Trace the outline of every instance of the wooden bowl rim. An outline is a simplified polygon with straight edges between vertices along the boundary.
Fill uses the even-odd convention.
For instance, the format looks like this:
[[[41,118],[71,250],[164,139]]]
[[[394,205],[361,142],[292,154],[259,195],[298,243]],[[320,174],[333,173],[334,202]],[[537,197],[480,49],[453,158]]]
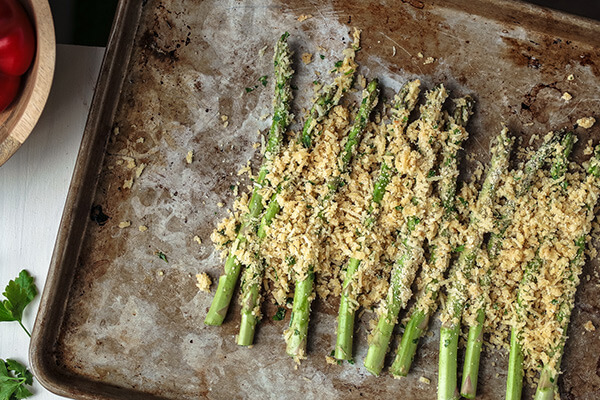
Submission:
[[[23,0],[22,4],[28,13],[36,30],[36,53],[31,69],[26,73],[20,96],[15,102],[0,114],[0,166],[7,161],[29,136],[40,117],[48,98],[53,79],[56,56],[56,44],[53,20],[48,0]]]

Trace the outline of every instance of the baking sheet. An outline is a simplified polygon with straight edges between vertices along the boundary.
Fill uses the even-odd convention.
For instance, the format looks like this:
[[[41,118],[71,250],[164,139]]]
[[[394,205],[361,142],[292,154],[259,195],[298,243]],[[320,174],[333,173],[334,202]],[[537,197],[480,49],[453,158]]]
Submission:
[[[355,350],[356,364],[330,365],[325,362],[335,343],[337,304],[314,303],[309,330],[308,359],[298,367],[286,356],[282,333],[289,319],[277,322],[265,317],[257,332],[254,348],[237,347],[234,337],[239,324],[239,307],[235,304],[222,327],[204,327],[203,320],[213,295],[197,291],[194,274],[207,271],[215,282],[223,266],[208,236],[233,202],[230,186],[245,182],[236,172],[251,159],[256,170],[259,153],[253,148],[269,125],[272,81],[264,88],[258,77],[271,74],[272,46],[283,31],[290,31],[290,43],[295,52],[295,115],[308,106],[316,70],[323,79],[348,43],[351,28],[363,29],[362,50],[357,54],[362,75],[380,78],[388,98],[408,79],[420,77],[426,89],[441,81],[450,89],[452,98],[471,93],[478,101],[465,150],[476,157],[463,165],[467,175],[476,162],[487,162],[488,143],[504,123],[527,144],[528,136],[571,124],[583,116],[598,115],[599,64],[595,44],[600,30],[595,23],[519,3],[496,1],[380,1],[296,1],[291,4],[274,1],[148,1],[141,4],[122,2],[75,173],[31,347],[32,364],[41,382],[56,393],[79,398],[165,398],[170,399],[221,398],[436,398],[438,325],[424,338],[409,378],[394,380],[388,373],[376,379],[361,367],[367,349],[366,330],[372,315],[365,313],[357,326]],[[581,329],[587,319],[600,324],[600,296],[594,263],[588,263],[578,297],[564,363],[565,374],[560,383],[564,398],[591,399],[600,397],[600,355],[587,349],[600,347],[599,335]],[[480,399],[504,398],[506,354],[486,351],[480,373]],[[303,52],[314,53],[314,62],[306,66],[299,60]],[[585,132],[577,130],[583,144],[598,128]],[[564,91],[574,96],[570,103],[560,99]],[[191,165],[184,160],[191,149],[195,153]],[[158,251],[167,255],[168,263],[157,256]],[[429,385],[419,381],[420,376],[432,380]],[[268,305],[264,315],[274,315]]]

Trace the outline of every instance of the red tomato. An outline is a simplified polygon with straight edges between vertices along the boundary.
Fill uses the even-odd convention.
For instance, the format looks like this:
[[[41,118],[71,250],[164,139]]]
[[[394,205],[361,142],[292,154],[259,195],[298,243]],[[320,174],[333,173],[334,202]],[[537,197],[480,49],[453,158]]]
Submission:
[[[21,76],[28,70],[33,60],[35,52],[35,36],[33,27],[25,11],[20,3],[16,0],[0,0],[0,112],[10,104],[16,95],[18,91]]]
[[[19,90],[21,77],[2,74],[0,72],[0,111],[4,110],[10,104],[17,94]]]
[[[17,0],[0,0],[0,72],[9,75],[23,75],[31,65],[35,51],[35,37],[33,28],[29,19],[25,11],[21,5]]]

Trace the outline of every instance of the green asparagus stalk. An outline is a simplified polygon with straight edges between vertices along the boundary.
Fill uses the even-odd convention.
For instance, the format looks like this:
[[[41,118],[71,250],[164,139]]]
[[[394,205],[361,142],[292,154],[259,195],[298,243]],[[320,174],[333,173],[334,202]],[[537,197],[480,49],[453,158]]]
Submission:
[[[343,183],[342,175],[346,174],[351,167],[351,161],[355,153],[359,141],[369,119],[370,114],[377,103],[379,93],[378,82],[375,78],[367,86],[363,92],[363,97],[353,125],[349,132],[346,143],[340,155],[338,164],[339,174],[327,182],[328,192],[321,200],[320,212],[322,212],[335,195]],[[285,334],[287,354],[297,360],[304,358],[305,354],[311,301],[313,296],[314,284],[314,266],[311,265],[302,280],[297,280],[295,290],[290,325]]]
[[[474,265],[477,254],[482,244],[484,234],[486,233],[482,219],[491,218],[496,189],[502,174],[507,168],[513,140],[508,134],[508,129],[504,128],[496,139],[491,149],[492,156],[490,166],[479,194],[475,210],[471,211],[469,224],[470,236],[452,269],[454,277],[448,290],[448,297],[445,304],[444,315],[440,333],[439,369],[438,380],[438,400],[459,399],[459,394],[457,383],[457,364],[458,340],[460,333],[460,322],[468,294],[465,282],[469,277]]]
[[[559,358],[553,370],[547,365],[543,366],[534,398],[534,400],[553,400],[558,389],[557,383],[562,355],[567,338],[567,331],[570,319],[574,301],[574,297],[563,299],[558,314],[558,319],[562,324],[562,335],[557,347],[552,350],[552,354],[559,354]],[[568,282],[572,285],[572,296],[574,296],[579,280],[575,273],[575,269],[581,266],[584,262],[584,253],[587,241],[588,232],[586,231],[580,236],[576,242],[578,248],[575,256],[569,265],[570,274],[567,278]],[[593,209],[593,203],[590,208]]]
[[[567,291],[570,295],[562,301],[558,314],[558,319],[562,324],[562,331],[561,338],[558,345],[553,351],[553,355],[559,354],[558,361],[553,369],[546,365],[543,367],[537,389],[533,400],[553,400],[558,389],[557,383],[561,360],[567,338],[567,331],[574,303],[574,294],[579,281],[576,271],[584,262],[584,252],[590,231],[584,230],[576,242],[578,248],[576,255],[569,265],[570,275],[566,278],[572,289]],[[596,146],[594,153],[587,171],[589,176],[594,179],[594,183],[598,186],[600,175],[600,146]],[[587,204],[588,213],[593,213],[597,196],[593,196],[593,203]]]
[[[476,324],[470,327],[466,347],[461,390],[461,396],[471,399],[476,397],[477,382],[482,344],[485,319],[485,305],[484,296],[475,301],[480,307],[477,311]],[[537,173],[542,167],[550,154],[555,150],[557,143],[563,138],[564,130],[555,133],[544,143],[538,149],[526,164],[519,182],[519,188],[516,193],[516,197],[521,197],[529,191]],[[491,234],[488,244],[488,255],[492,263],[499,253],[504,234],[510,225],[516,208],[514,201],[509,201],[505,208],[504,213],[498,224],[498,231]],[[573,138],[565,140],[563,147],[570,152]],[[490,269],[483,274],[489,280]]]
[[[248,265],[244,271],[242,278],[241,305],[242,303],[240,327],[237,343],[242,346],[251,346],[254,341],[255,330],[260,314],[261,286],[264,274],[265,264],[260,254],[260,244],[255,261]],[[332,84],[325,87],[315,101],[304,123],[300,137],[300,141],[304,147],[311,148],[314,140],[315,129],[324,119],[332,108],[338,104],[341,98],[341,94],[346,92],[352,84],[356,68],[344,74],[350,78],[343,81],[343,86]],[[280,206],[276,198],[283,188],[281,184],[272,196],[258,226],[257,236],[260,242],[266,237],[266,228],[271,225],[273,219],[280,211]],[[346,56],[345,63],[352,63],[352,56]]]
[[[520,400],[522,391],[524,371],[523,368],[524,355],[523,357],[520,341],[520,337],[521,331],[517,328],[513,327],[511,332],[510,349],[507,381],[506,394],[506,400]],[[537,256],[527,264],[517,294],[517,302],[515,309],[518,321],[522,321],[525,317],[525,312],[522,299],[528,286],[535,278],[542,264],[541,259]],[[569,157],[573,147],[574,139],[573,133],[569,132],[562,139],[559,153],[557,159],[553,162],[550,173],[553,179],[560,180],[566,173]]]
[[[361,259],[351,258],[347,266],[345,279],[343,283],[339,309],[337,336],[334,357],[339,360],[350,360],[352,356],[355,315],[357,308],[356,278],[358,269],[361,263]],[[394,106],[394,118],[401,131],[405,130],[410,112],[414,109],[418,96],[419,81],[412,81],[404,85],[396,98]],[[368,215],[364,222],[366,232],[371,230],[377,218],[375,211],[380,209],[375,205],[380,205],[391,177],[392,170],[386,162],[382,160],[379,176],[375,183]]]
[[[407,217],[401,230],[398,241],[401,250],[401,254],[391,271],[390,286],[385,301],[383,311],[379,318],[377,325],[372,333],[370,343],[364,363],[365,368],[374,375],[379,375],[383,367],[384,360],[387,353],[393,330],[397,322],[400,310],[404,308],[410,297],[410,287],[415,276],[417,267],[421,262],[423,255],[422,243],[424,239],[419,235],[414,235],[417,226],[421,221],[417,215]],[[440,124],[442,106],[447,97],[447,93],[442,84],[427,93],[426,103],[421,109],[420,121],[415,121],[415,125],[424,123],[429,125],[436,130]],[[432,138],[419,138],[419,146],[429,145],[421,141],[427,142]],[[416,179],[427,179],[423,175]]]
[[[430,263],[435,274],[417,299],[416,304],[402,337],[395,359],[390,370],[394,376],[406,376],[410,369],[420,338],[427,328],[430,317],[435,312],[437,292],[439,288],[439,283],[443,278],[443,274],[450,262],[450,245],[448,241],[448,231],[440,230],[432,247]],[[442,159],[442,164],[439,171],[440,177],[438,188],[441,202],[444,209],[442,228],[445,222],[455,217],[456,211],[455,206],[456,180],[459,172],[457,154],[462,142],[467,138],[468,134],[464,128],[472,114],[474,102],[471,97],[467,96],[456,101],[456,106],[453,118],[449,118],[447,129],[449,133],[448,138],[443,150]],[[426,296],[432,296],[434,300],[430,305],[424,307],[421,303],[425,301]]]
[[[241,269],[241,265],[234,252],[247,241],[246,235],[256,230],[263,207],[261,189],[268,184],[266,178],[272,161],[280,152],[283,136],[292,118],[290,114],[290,106],[292,98],[292,92],[290,86],[290,82],[294,71],[291,67],[291,51],[288,45],[287,40],[289,33],[285,32],[275,46],[274,65],[276,78],[273,105],[274,109],[273,122],[268,135],[262,165],[257,178],[249,204],[249,211],[245,217],[233,248],[230,252],[225,264],[224,273],[219,279],[217,290],[205,319],[205,325],[221,325],[227,313]]]

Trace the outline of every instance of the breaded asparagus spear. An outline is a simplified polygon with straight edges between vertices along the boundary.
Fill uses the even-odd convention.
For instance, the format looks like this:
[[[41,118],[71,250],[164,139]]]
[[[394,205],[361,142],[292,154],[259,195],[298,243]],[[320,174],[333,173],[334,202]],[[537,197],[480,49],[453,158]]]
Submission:
[[[523,379],[524,374],[523,367],[523,356],[520,341],[520,330],[514,327],[511,329],[510,349],[508,371],[506,393],[506,400],[520,400],[522,391]],[[542,260],[537,256],[527,264],[517,294],[517,302],[515,309],[518,320],[522,320],[526,317],[522,302],[522,299],[529,284],[534,281],[542,264]],[[568,159],[573,147],[574,139],[573,133],[569,132],[563,138],[561,142],[560,151],[557,158],[553,163],[551,169],[551,175],[553,179],[558,180],[564,177],[567,169]]]
[[[352,358],[353,338],[357,296],[355,288],[358,269],[361,263],[361,259],[351,258],[348,263],[345,279],[343,283],[339,309],[337,334],[334,358],[341,360],[348,360]],[[395,99],[393,119],[392,123],[398,126],[399,134],[402,134],[407,124],[408,118],[417,103],[420,81],[407,82],[401,89]],[[377,211],[382,200],[391,177],[392,167],[382,160],[379,175],[375,182],[368,215],[364,222],[364,228],[366,232],[371,231],[373,226],[376,222],[378,215]]]
[[[483,338],[483,329],[485,318],[485,306],[484,294],[476,300],[475,304],[480,307],[477,311],[476,324],[469,327],[469,331],[466,349],[461,389],[461,396],[468,398],[475,398],[477,386],[477,381],[479,366],[479,362]],[[557,144],[564,135],[564,131],[554,132],[545,143],[543,143],[525,165],[523,171],[523,175],[519,177],[519,187],[516,193],[516,197],[521,197],[529,191],[538,171],[545,163],[549,155],[553,153]],[[502,216],[497,223],[498,226],[497,231],[492,233],[488,242],[488,256],[492,262],[498,255],[500,251],[505,232],[512,222],[513,217],[516,205],[513,201],[509,201],[506,205]],[[484,276],[489,280],[490,270],[484,272]],[[485,282],[483,282],[485,288]]]
[[[584,228],[576,242],[578,248],[575,256],[569,264],[570,275],[565,278],[569,285],[571,290],[567,290],[568,296],[563,297],[558,315],[558,319],[562,326],[561,338],[556,348],[551,351],[553,356],[558,356],[558,360],[554,368],[544,365],[535,395],[534,400],[550,400],[554,399],[557,390],[558,374],[560,367],[560,363],[567,338],[567,332],[574,303],[574,297],[579,281],[579,277],[576,272],[585,263],[584,251],[589,238],[589,228]],[[594,209],[598,200],[600,180],[600,145],[596,147],[588,168],[588,179],[592,180],[595,186],[595,191],[592,196],[588,196],[588,202],[586,206],[588,214],[588,218],[593,218]]]
[[[352,159],[372,111],[377,103],[379,93],[378,82],[375,78],[367,86],[363,92],[363,97],[353,125],[348,134],[346,143],[340,154],[338,163],[339,175],[331,178],[327,183],[328,190],[321,200],[318,212],[323,212],[343,184],[343,175],[349,172]],[[286,342],[286,352],[297,361],[305,357],[306,346],[310,308],[314,286],[314,266],[311,265],[302,280],[295,282],[295,288],[290,325],[284,335]]]
[[[280,38],[275,46],[274,60],[275,78],[275,92],[273,102],[273,121],[267,139],[262,165],[258,175],[248,207],[249,211],[245,217],[232,250],[225,263],[224,273],[219,279],[217,291],[205,320],[206,325],[221,325],[227,313],[241,269],[240,263],[234,253],[237,248],[245,243],[247,233],[256,231],[263,208],[263,199],[260,191],[268,184],[266,177],[273,159],[280,153],[283,136],[292,118],[290,111],[290,105],[293,97],[290,85],[291,78],[294,72],[291,66],[291,57],[292,53],[287,42],[289,33],[285,32]]]
[[[450,261],[451,252],[449,240],[449,232],[443,228],[444,222],[448,221],[455,217],[456,212],[455,205],[456,183],[459,172],[458,167],[458,152],[463,141],[467,139],[468,134],[465,128],[473,110],[474,101],[471,97],[467,96],[457,100],[454,115],[450,117],[447,126],[449,133],[442,155],[442,164],[439,170],[440,179],[438,183],[438,190],[441,202],[444,209],[442,227],[433,243],[430,247],[431,251],[430,260],[432,275],[421,294],[417,297],[416,304],[402,337],[396,356],[390,370],[394,376],[406,376],[409,372],[412,361],[416,352],[419,340],[426,330],[430,318],[437,306],[436,300],[439,287]]]
[[[393,330],[397,322],[400,310],[404,308],[410,297],[410,287],[415,276],[417,267],[422,262],[423,252],[423,235],[412,234],[421,222],[422,215],[409,215],[404,222],[397,241],[401,250],[401,255],[397,260],[391,272],[390,285],[377,325],[372,333],[368,350],[364,363],[366,369],[374,375],[379,375],[383,367],[384,360],[387,353]],[[421,129],[422,133],[418,139],[418,145],[423,153],[427,153],[426,148],[436,141],[436,137],[427,137],[427,132],[433,133],[441,131],[440,124],[443,104],[447,97],[447,93],[442,84],[427,93],[425,105],[420,108],[420,119],[411,124],[415,131]],[[422,195],[427,196],[430,192],[431,183],[427,175],[415,177],[418,185],[424,188]],[[421,198],[414,201],[424,201],[427,199]]]
[[[260,253],[260,242],[255,261],[251,263],[244,270],[241,282],[241,315],[240,328],[237,341],[238,345],[249,346],[253,344],[256,325],[259,319],[261,298],[261,287],[265,269],[265,262]],[[340,79],[340,84],[335,83],[325,86],[316,99],[305,121],[299,139],[304,147],[311,148],[314,142],[315,130],[328,114],[333,107],[339,104],[343,94],[351,88],[356,71],[356,65],[354,61],[354,51],[345,55],[340,72],[345,79]],[[280,185],[270,199],[268,206],[261,219],[257,232],[258,240],[262,241],[266,235],[266,230],[280,210],[280,206],[277,200],[277,196],[284,187]],[[300,177],[291,177],[290,184],[294,185]],[[358,43],[353,43],[351,50],[357,49]]]
[[[503,128],[501,132],[494,140],[492,144],[490,165],[477,200],[476,208],[471,211],[469,227],[470,235],[458,259],[451,270],[453,277],[443,313],[443,319],[440,334],[439,369],[438,380],[438,400],[459,399],[459,393],[457,385],[457,372],[458,340],[460,333],[460,322],[467,297],[467,290],[466,283],[474,266],[477,254],[483,242],[483,237],[486,232],[484,226],[484,220],[491,218],[496,189],[503,172],[507,170],[513,139],[509,134],[507,128]]]

